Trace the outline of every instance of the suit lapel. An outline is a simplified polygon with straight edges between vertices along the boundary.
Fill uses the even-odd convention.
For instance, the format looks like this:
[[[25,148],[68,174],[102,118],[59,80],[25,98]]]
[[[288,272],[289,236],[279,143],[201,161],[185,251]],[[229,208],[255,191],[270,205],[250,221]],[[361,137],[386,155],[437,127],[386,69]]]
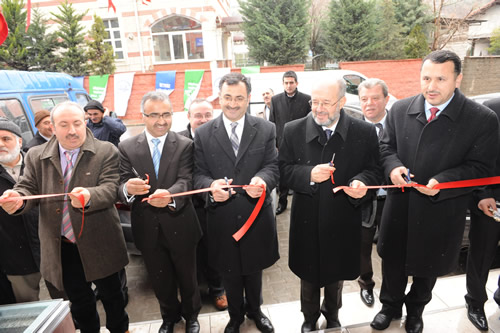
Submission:
[[[240,161],[241,157],[245,154],[248,149],[249,146],[253,140],[256,134],[257,130],[255,127],[256,125],[256,119],[249,115],[246,115],[245,118],[243,131],[241,140],[240,141],[240,145],[238,150],[238,154],[236,158],[236,164]]]
[[[224,124],[222,118],[222,114],[215,120],[213,125],[214,129],[213,133],[215,138],[223,150],[234,164],[236,162],[236,158],[230,142],[228,134],[224,126]]]
[[[144,132],[137,136],[135,152],[136,161],[138,161],[138,163],[145,171],[150,177],[150,185],[156,186],[156,179],[154,171],[154,167],[147,138]],[[142,178],[145,175],[139,170],[137,170]]]
[[[171,161],[171,157],[175,152],[177,148],[177,141],[176,132],[170,131],[165,141],[162,152],[159,169],[158,181],[160,184],[166,174]]]

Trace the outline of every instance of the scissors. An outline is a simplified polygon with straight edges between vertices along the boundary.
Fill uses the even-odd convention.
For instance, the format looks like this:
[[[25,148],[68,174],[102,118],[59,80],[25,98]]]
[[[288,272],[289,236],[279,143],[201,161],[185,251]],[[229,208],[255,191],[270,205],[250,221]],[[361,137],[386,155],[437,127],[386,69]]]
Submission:
[[[336,153],[333,153],[331,161],[329,162],[329,166],[332,167],[334,166],[334,162],[335,156]],[[330,174],[331,174],[331,178],[332,184],[335,184],[333,176],[333,171],[331,171]]]
[[[407,168],[407,174],[401,174],[401,175],[405,182],[409,184],[410,183],[412,183],[412,180],[410,178],[410,170],[411,169]]]
[[[145,179],[139,175],[139,173],[134,169],[136,168],[132,167],[132,171],[136,177],[140,179],[145,180],[145,183],[148,184],[149,184],[149,176],[146,172],[145,176],[147,178]]]
[[[226,183],[226,185],[230,186],[229,181],[227,177],[224,177],[224,179]],[[231,188],[227,188],[228,193],[229,195],[229,199],[231,196]]]

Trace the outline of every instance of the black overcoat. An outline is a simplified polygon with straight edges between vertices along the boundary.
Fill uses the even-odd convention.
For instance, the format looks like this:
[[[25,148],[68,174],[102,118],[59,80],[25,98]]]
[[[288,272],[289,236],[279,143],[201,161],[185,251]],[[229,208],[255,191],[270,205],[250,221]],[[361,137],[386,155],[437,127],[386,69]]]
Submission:
[[[381,176],[378,164],[379,158],[378,140],[375,127],[369,123],[350,117],[342,109],[335,132],[328,142],[321,126],[317,125],[311,115],[285,124],[284,138],[279,153],[279,160],[281,180],[285,185],[294,191],[291,213],[289,248],[289,267],[296,275],[309,282],[323,286],[339,280],[352,280],[359,276],[361,236],[361,204],[366,197],[355,201],[341,190],[334,195],[332,189],[337,186],[350,184],[355,178],[367,185],[379,185]],[[335,152],[334,186],[330,180],[314,185],[310,183],[311,170],[318,164],[328,163]]]
[[[242,227],[253,210],[258,200],[247,195],[243,189],[235,189],[236,194],[224,202],[211,202],[207,196],[207,233],[209,257],[209,264],[223,275],[248,275],[259,271],[272,265],[279,258],[276,225],[275,219],[272,208],[270,192],[275,188],[279,178],[277,155],[275,144],[275,125],[261,118],[246,114],[244,126],[237,157],[235,157],[228,135],[221,116],[203,125],[196,129],[194,158],[195,162],[194,183],[195,188],[208,188],[214,180],[226,177],[233,180],[233,185],[245,185],[250,183],[251,179],[255,176],[261,177],[267,185],[266,198],[260,212],[248,232],[237,243],[231,236]]]
[[[413,180],[424,185],[434,177],[439,183],[492,176],[494,164],[498,150],[498,123],[496,115],[489,109],[466,98],[457,88],[452,100],[436,119],[428,123],[425,115],[423,94],[401,100],[395,103],[388,115],[385,132],[381,142],[381,159],[387,179],[392,169],[401,166],[406,166],[414,176]],[[435,196],[424,195],[414,189],[404,191],[393,189],[388,192],[381,223],[378,245],[378,253],[384,260],[405,267],[407,276],[433,277],[445,275],[456,267],[465,224],[466,211],[472,188],[442,190]]]

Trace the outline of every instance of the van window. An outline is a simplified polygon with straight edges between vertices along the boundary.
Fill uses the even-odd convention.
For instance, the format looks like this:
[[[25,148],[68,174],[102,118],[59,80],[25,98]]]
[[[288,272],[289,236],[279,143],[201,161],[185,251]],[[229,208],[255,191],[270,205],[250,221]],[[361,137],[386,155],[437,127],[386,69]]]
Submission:
[[[88,103],[90,100],[87,94],[77,94],[79,93],[75,94],[76,98],[76,102],[83,107],[85,107]]]
[[[30,105],[32,110],[34,114],[38,111],[45,109],[50,111],[54,106],[60,103],[70,100],[68,96],[66,95],[48,95],[46,96],[39,96],[31,97],[29,100]]]
[[[0,116],[5,117],[12,121],[16,124],[21,128],[22,134],[23,143],[25,144],[33,138],[33,134],[30,126],[27,119],[22,105],[20,101],[16,99],[2,99],[0,102]]]

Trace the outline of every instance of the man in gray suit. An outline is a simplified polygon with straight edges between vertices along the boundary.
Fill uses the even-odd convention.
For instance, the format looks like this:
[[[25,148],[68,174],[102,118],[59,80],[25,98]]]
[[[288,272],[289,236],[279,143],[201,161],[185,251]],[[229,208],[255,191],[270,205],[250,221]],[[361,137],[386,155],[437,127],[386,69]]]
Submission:
[[[207,198],[207,231],[210,264],[221,273],[227,296],[230,319],[224,333],[237,333],[245,315],[254,320],[258,329],[262,332],[274,332],[271,322],[261,311],[262,270],[272,265],[279,258],[276,225],[269,194],[276,185],[279,178],[274,124],[260,118],[245,114],[250,98],[251,85],[246,77],[238,73],[229,73],[220,80],[220,92],[219,97],[223,114],[197,129],[195,139],[195,169],[194,178],[195,188],[212,188]],[[238,242],[231,236],[240,229],[250,215],[264,189],[257,186],[264,186],[267,198],[253,224],[245,235]],[[246,185],[257,185],[251,187],[227,190],[222,188],[225,184]],[[245,309],[243,293],[247,301]]]

